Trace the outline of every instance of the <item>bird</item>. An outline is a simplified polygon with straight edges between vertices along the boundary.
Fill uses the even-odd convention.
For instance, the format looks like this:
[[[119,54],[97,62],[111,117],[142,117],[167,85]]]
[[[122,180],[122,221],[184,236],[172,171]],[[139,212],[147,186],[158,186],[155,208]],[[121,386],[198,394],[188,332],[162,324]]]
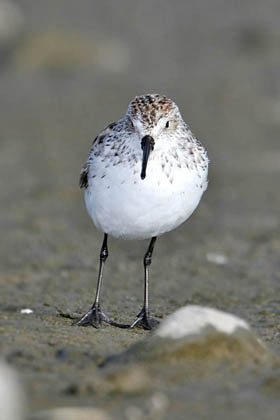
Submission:
[[[132,328],[136,327],[152,330],[159,322],[149,314],[149,268],[151,264],[154,247],[158,237],[178,227],[188,219],[197,207],[208,184],[208,171],[209,161],[207,151],[184,120],[176,103],[165,95],[157,94],[138,95],[130,102],[124,118],[110,124],[93,140],[88,158],[80,173],[79,186],[84,190],[86,208],[96,227],[104,233],[99,259],[99,270],[95,298],[89,310],[75,323],[79,326],[92,326],[98,329],[103,322],[123,328]],[[101,308],[101,287],[105,262],[108,257],[108,236],[126,240],[149,240],[149,244],[143,260],[144,266],[144,304],[133,323],[122,324],[110,319]]]

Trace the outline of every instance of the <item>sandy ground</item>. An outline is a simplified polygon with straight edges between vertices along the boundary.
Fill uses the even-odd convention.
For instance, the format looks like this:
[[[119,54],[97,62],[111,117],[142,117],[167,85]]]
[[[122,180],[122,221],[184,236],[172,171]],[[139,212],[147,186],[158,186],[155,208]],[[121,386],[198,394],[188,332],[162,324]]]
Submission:
[[[128,406],[149,406],[153,393],[160,392],[169,398],[168,409],[161,418],[225,419],[279,418],[279,373],[260,369],[245,375],[219,372],[208,381],[175,381],[171,386],[162,379],[151,391],[140,391],[137,395],[99,392],[84,384],[85,377],[98,375],[107,358],[124,351],[150,333],[138,330],[128,331],[105,327],[100,330],[73,327],[68,315],[85,311],[92,302],[98,268],[98,257],[102,236],[93,226],[86,212],[78,182],[80,168],[87,156],[91,140],[108,123],[122,117],[130,100],[137,94],[151,92],[165,93],[177,102],[187,122],[208,149],[211,163],[209,188],[196,212],[184,226],[160,239],[156,247],[151,272],[151,311],[161,319],[182,305],[192,303],[214,307],[234,313],[246,319],[258,335],[276,354],[280,355],[279,312],[280,291],[279,272],[280,239],[279,194],[280,157],[279,18],[280,6],[277,1],[245,1],[241,3],[221,1],[152,2],[147,5],[127,1],[83,2],[78,7],[75,1],[22,1],[17,2],[25,15],[22,35],[3,57],[0,75],[0,158],[1,202],[0,341],[1,355],[20,372],[29,399],[30,411],[58,405],[92,405],[104,408],[116,418],[123,418]],[[105,270],[103,297],[104,308],[113,318],[123,321],[132,320],[142,304],[142,258],[148,243],[111,240],[108,245],[110,254]],[[34,314],[21,315],[21,308],[33,308]],[[215,254],[223,255],[221,264],[215,263]]]

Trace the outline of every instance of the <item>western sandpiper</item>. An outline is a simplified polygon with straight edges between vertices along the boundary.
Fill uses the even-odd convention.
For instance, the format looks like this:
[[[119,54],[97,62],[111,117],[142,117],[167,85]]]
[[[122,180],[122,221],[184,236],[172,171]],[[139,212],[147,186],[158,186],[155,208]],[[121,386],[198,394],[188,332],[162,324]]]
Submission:
[[[207,152],[200,142],[192,133],[189,127],[184,121],[176,104],[165,96],[157,94],[138,95],[129,105],[124,118],[107,126],[93,141],[87,161],[83,167],[80,176],[80,187],[85,189],[85,199],[87,210],[95,225],[104,232],[104,239],[101,247],[99,272],[95,299],[91,308],[75,324],[82,326],[92,325],[97,328],[103,321],[116,326],[132,328],[138,326],[150,330],[157,324],[156,320],[150,317],[148,299],[149,267],[152,261],[152,254],[157,237],[176,228],[188,219],[194,211],[207,187],[208,163]],[[108,256],[107,235],[123,239],[151,239],[144,260],[144,306],[133,323],[125,325],[110,320],[100,307],[100,294],[104,265]]]

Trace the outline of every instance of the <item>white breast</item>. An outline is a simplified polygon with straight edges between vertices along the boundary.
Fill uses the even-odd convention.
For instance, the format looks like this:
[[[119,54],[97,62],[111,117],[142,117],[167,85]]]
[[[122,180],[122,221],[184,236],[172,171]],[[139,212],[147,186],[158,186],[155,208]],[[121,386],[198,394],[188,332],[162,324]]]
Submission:
[[[171,160],[163,170],[160,160],[150,158],[147,168],[147,175],[143,181],[140,177],[141,165],[140,161],[130,166],[120,163],[115,166],[106,167],[99,159],[89,172],[89,186],[85,192],[85,200],[88,212],[96,226],[104,232],[117,238],[130,239],[146,239],[157,236],[174,229],[188,219],[197,206],[203,193],[207,187],[207,170],[200,168],[189,169],[186,165],[179,167]]]

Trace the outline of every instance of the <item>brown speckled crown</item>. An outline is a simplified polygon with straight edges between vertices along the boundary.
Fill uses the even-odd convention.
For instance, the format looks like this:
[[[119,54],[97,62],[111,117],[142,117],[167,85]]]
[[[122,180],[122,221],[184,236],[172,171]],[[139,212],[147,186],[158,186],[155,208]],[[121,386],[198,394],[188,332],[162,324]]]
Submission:
[[[128,111],[128,115],[133,118],[141,118],[144,123],[151,125],[158,120],[158,115],[159,113],[167,117],[171,110],[177,108],[174,102],[170,99],[163,95],[155,94],[148,94],[146,95],[136,96],[134,100],[129,104]]]

